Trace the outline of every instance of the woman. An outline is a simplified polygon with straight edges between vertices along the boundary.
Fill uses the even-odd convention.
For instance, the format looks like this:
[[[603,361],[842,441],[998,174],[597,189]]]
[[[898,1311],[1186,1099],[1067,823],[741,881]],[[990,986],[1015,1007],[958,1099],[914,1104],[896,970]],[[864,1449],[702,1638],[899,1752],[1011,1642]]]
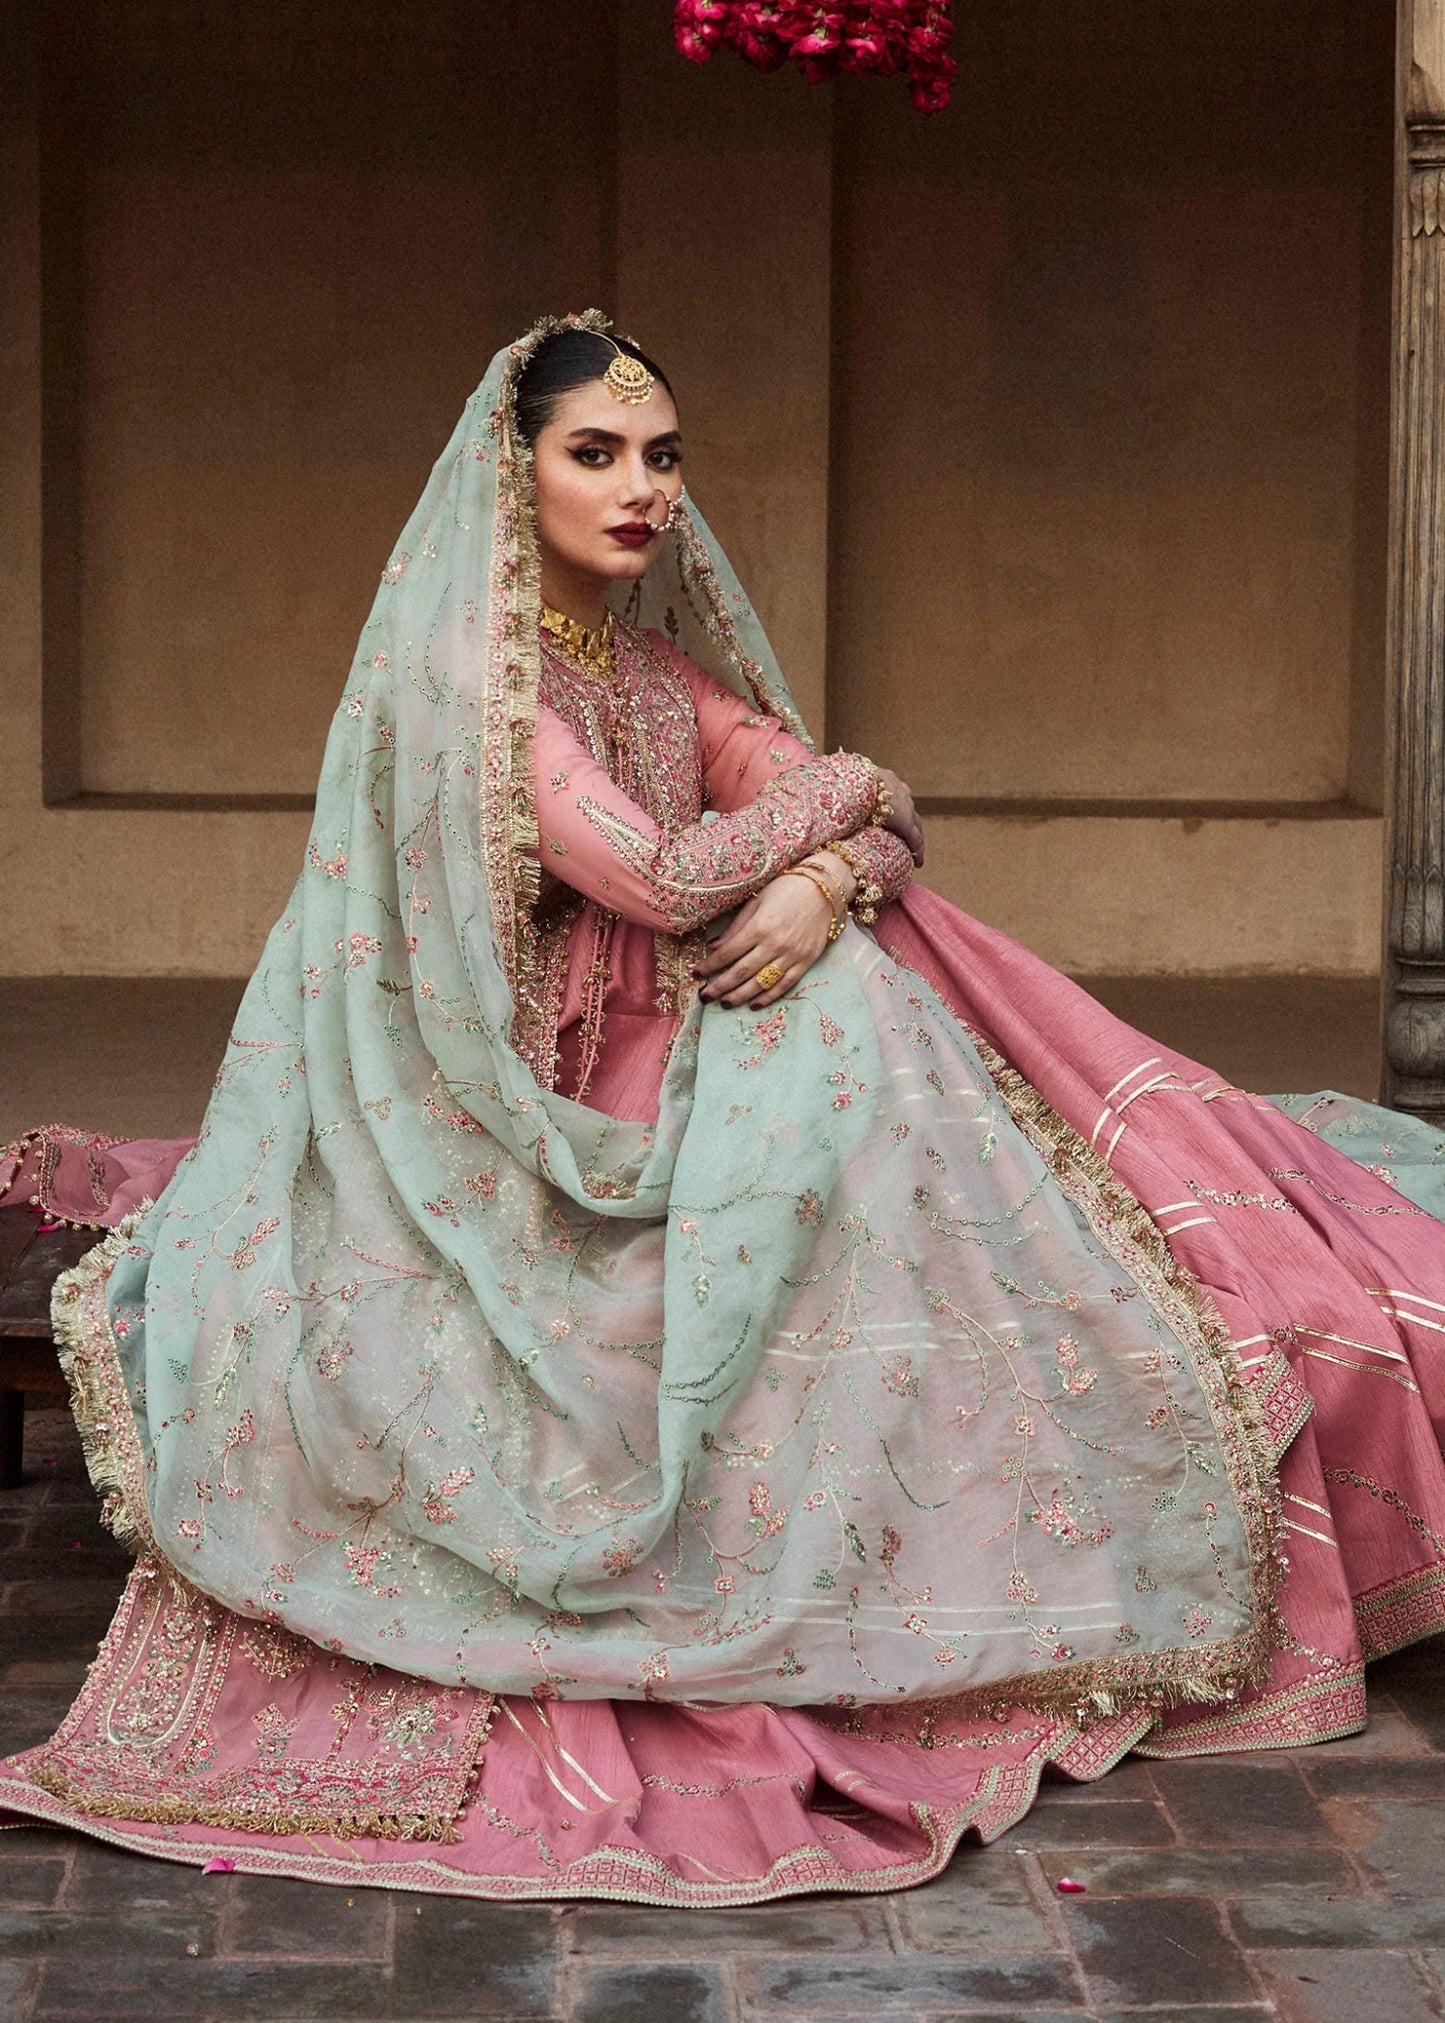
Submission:
[[[492,361],[389,564],[328,743],[307,862],[248,989],[199,1139],[186,1153],[41,1132],[12,1150],[13,1188],[51,1211],[120,1225],[56,1290],[57,1325],[92,1472],[138,1562],[90,1681],[55,1738],[3,1766],[5,1806],[175,1859],[486,1896],[605,1896],[720,1905],[821,1888],[888,1889],[937,1874],[967,1828],[989,1838],[1026,1812],[1045,1764],[1096,1777],[1132,1747],[1160,1755],[1323,1739],[1363,1724],[1363,1660],[1442,1626],[1445,1496],[1434,1339],[1445,1325],[1440,1135],[1342,1098],[1283,1099],[1311,1128],[1130,1031],[1065,980],[910,880],[923,843],[907,788],[859,754],[814,755],[749,604],[682,488],[677,413],[662,372],[592,313],[540,324]]]

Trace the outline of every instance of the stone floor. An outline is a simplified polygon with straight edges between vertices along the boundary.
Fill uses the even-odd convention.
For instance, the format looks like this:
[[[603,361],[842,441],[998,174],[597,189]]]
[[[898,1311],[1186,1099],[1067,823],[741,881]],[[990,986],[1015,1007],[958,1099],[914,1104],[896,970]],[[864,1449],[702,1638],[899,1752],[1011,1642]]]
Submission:
[[[0,1831],[0,2013],[18,2023],[65,2018],[271,2019],[569,2019],[569,2023],[796,2023],[910,2017],[920,2023],[1103,2023],[1150,2016],[1173,2023],[1413,2023],[1445,2018],[1445,1639],[1377,1666],[1366,1735],[1314,1750],[1156,1766],[1133,1759],[1095,1787],[1052,1783],[1022,1825],[986,1850],[968,1844],[937,1883],[892,1898],[813,1898],[761,1909],[688,1914],[608,1906],[491,1906],[230,1875],[206,1876],[43,1829]],[[0,1132],[42,1113],[161,1133],[191,1130],[235,994],[225,986],[45,987],[27,1005],[0,988],[0,1055],[9,1065]],[[41,1739],[63,1714],[119,1592],[125,1560],[101,1532],[74,1436],[63,1414],[31,1415],[25,1484],[0,1499],[0,1750]],[[1373,998],[1364,985],[1097,986],[1124,1015],[1257,1086],[1371,1088]],[[57,1005],[71,1013],[61,1048],[25,1040]],[[1084,1883],[1084,1894],[1058,1894],[1062,1876]]]
[[[938,1882],[894,1897],[819,1897],[754,1909],[689,1913],[620,1906],[494,1906],[180,1868],[43,1828],[0,1831],[0,2013],[17,2023],[66,2018],[272,2019],[570,2019],[570,2023],[860,2023],[901,2016],[925,2023],[1107,2023],[1126,2017],[1172,2023],[1420,2023],[1445,2016],[1445,1639],[1377,1666],[1367,1734],[1314,1750],[1161,1765],[1132,1759],[1096,1786],[1049,1783],[1028,1819],[986,1850],[967,1843]],[[119,1593],[126,1559],[101,1531],[73,1432],[63,1414],[36,1413],[27,1427],[28,1480],[0,1499],[0,1752],[44,1738],[63,1715]],[[1085,1894],[1058,1895],[1061,1876],[1084,1883]]]

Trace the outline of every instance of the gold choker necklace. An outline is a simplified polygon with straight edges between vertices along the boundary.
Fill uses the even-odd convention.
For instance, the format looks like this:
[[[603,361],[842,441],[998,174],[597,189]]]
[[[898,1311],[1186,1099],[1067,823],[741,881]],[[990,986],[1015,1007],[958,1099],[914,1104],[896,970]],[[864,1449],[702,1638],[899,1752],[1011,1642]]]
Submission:
[[[588,628],[543,601],[539,612],[540,623],[562,649],[590,673],[609,677],[616,671],[613,644],[613,612],[609,608],[601,625]]]

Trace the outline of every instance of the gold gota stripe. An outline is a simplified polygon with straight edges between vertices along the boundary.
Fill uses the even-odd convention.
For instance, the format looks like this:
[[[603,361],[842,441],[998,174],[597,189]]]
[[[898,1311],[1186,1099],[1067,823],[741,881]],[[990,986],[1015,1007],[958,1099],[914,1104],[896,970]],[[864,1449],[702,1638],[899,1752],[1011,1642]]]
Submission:
[[[1391,1349],[1299,1324],[1297,1328],[1298,1333],[1385,1358],[1408,1366],[1409,1358],[1399,1350]]]
[[[1106,1104],[1100,1113],[1090,1134],[1088,1143],[1091,1149],[1097,1150],[1098,1136],[1106,1121],[1114,1114],[1110,1106]]]
[[[1407,1301],[1414,1305],[1424,1306],[1445,1314],[1445,1306],[1416,1293],[1397,1288],[1366,1288],[1371,1297],[1376,1297]]]
[[[536,1758],[546,1779],[569,1806],[581,1816],[593,1816],[608,1809],[619,1801],[609,1798],[588,1777],[586,1781],[605,1801],[601,1807],[589,1806],[586,1800],[567,1788],[559,1779],[548,1762],[539,1744],[518,1718],[504,1698],[499,1704],[503,1712]]]
[[[533,1703],[532,1711],[562,1761],[580,1777],[594,1793],[608,1805],[619,1802],[617,1798],[607,1792],[599,1785],[586,1768],[559,1740],[554,1723],[545,1703]]]
[[[1106,1105],[1111,1104],[1120,1091],[1136,1076],[1142,1073],[1147,1069],[1160,1063],[1162,1059],[1159,1055],[1148,1058],[1125,1073],[1105,1094],[1104,1101]]]
[[[1397,1307],[1385,1306],[1380,1310],[1386,1316],[1399,1319],[1410,1324],[1445,1334],[1445,1324],[1416,1315]],[[1378,1353],[1388,1353],[1383,1350]]]
[[[1419,1395],[1419,1388],[1415,1383],[1398,1372],[1355,1361],[1351,1359],[1330,1354],[1326,1351],[1305,1346],[1301,1353],[1318,1360],[1322,1360],[1346,1369],[1383,1378],[1395,1382],[1414,1394]]]
[[[1172,1082],[1178,1087],[1176,1079],[1171,1073],[1154,1077],[1131,1092],[1119,1101],[1117,1108],[1120,1113],[1139,1097],[1168,1088]]]

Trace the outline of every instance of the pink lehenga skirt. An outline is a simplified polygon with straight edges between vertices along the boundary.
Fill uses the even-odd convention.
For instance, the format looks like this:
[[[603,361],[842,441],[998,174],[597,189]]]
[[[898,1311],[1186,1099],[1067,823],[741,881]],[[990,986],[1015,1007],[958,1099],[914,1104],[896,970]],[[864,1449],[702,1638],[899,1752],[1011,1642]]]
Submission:
[[[86,1684],[55,1737],[0,1764],[0,1807],[173,1860],[328,1881],[497,1898],[614,1898],[654,1904],[737,1905],[808,1891],[876,1891],[922,1883],[945,1867],[965,1833],[991,1840],[1027,1813],[1046,1765],[1083,1780],[1101,1777],[1129,1750],[1162,1757],[1322,1742],[1365,1725],[1364,1663],[1445,1627],[1445,1224],[1420,1203],[1445,1213],[1445,1137],[1340,1097],[1268,1103],[1134,1031],[1026,951],[916,885],[878,921],[880,944],[929,982],[985,1046],[991,1069],[1082,1137],[1151,1218],[1226,1318],[1248,1379],[1258,1383],[1279,1461],[1290,1550],[1269,1680],[1225,1704],[1045,1715],[1005,1705],[964,1718],[946,1701],[859,1708],[711,1707],[656,1701],[539,1701],[448,1687],[359,1663],[224,1608],[157,1559],[138,1560]],[[114,1221],[162,1186],[185,1147],[43,1131],[14,1146],[0,1189],[76,1220]],[[106,1259],[97,1249],[71,1283],[74,1300],[103,1303]]]

